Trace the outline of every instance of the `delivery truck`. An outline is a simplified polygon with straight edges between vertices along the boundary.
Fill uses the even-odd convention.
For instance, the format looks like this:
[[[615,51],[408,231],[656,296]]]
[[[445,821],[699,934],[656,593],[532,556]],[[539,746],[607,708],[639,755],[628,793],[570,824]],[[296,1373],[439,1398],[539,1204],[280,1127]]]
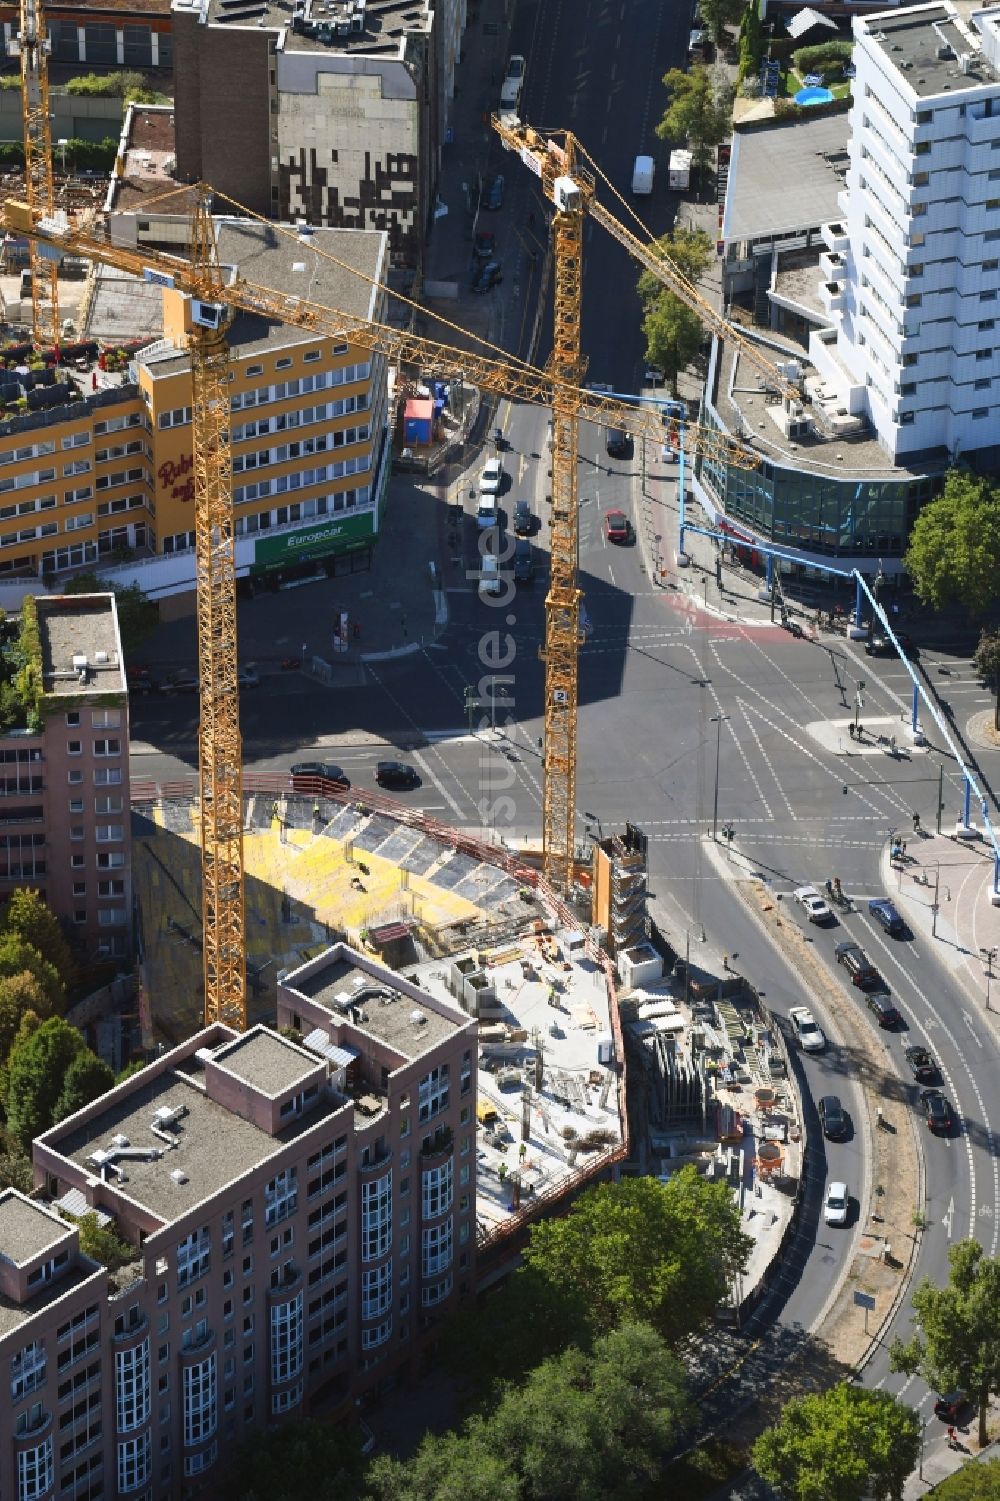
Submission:
[[[632,194],[637,195],[647,195],[652,194],[655,170],[655,164],[652,156],[640,155],[635,158],[632,181]]]
[[[690,176],[692,161],[692,152],[684,149],[678,149],[671,152],[669,160],[669,188],[676,190],[687,190],[690,185]]]

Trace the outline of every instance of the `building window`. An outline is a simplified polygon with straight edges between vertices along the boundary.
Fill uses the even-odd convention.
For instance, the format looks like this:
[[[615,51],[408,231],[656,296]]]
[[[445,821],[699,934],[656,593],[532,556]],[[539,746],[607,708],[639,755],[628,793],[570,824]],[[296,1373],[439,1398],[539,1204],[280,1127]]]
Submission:
[[[210,1233],[208,1227],[193,1232],[178,1244],[176,1253],[177,1265],[177,1288],[185,1287],[208,1271],[210,1262]]]
[[[390,1171],[383,1177],[362,1184],[362,1260],[367,1261],[378,1259],[386,1253],[390,1244],[392,1229],[392,1175]]]
[[[10,1376],[11,1398],[13,1402],[17,1402],[38,1389],[44,1382],[46,1374],[46,1359],[44,1345],[42,1341],[35,1341],[23,1347],[10,1361]]]
[[[53,1482],[53,1450],[52,1439],[50,1435],[39,1446],[18,1453],[18,1501],[39,1501],[51,1489]]]
[[[67,742],[67,754],[73,756],[82,755],[82,742],[78,740],[72,740]]]
[[[422,1214],[425,1219],[433,1218],[450,1210],[453,1198],[453,1159],[449,1158],[442,1165],[424,1171],[421,1176],[422,1188]]]
[[[418,1120],[423,1122],[447,1109],[449,1101],[449,1065],[443,1064],[434,1069],[420,1080],[418,1091]]]
[[[117,1449],[117,1469],[118,1489],[120,1493],[126,1494],[136,1490],[149,1479],[151,1460],[151,1443],[149,1431],[145,1433],[119,1443]]]
[[[291,1167],[276,1175],[265,1187],[265,1222],[267,1226],[272,1226],[294,1213],[297,1206],[297,1172],[295,1167]]]
[[[392,1300],[392,1262],[388,1261],[377,1267],[364,1271],[362,1275],[362,1319],[366,1321],[382,1317],[390,1309]]]
[[[301,1382],[292,1387],[273,1395],[271,1405],[272,1415],[279,1415],[292,1409],[301,1402],[303,1393],[303,1386]]]
[[[301,1292],[287,1303],[274,1305],[271,1310],[271,1383],[276,1385],[294,1379],[301,1372],[303,1355],[303,1298]]]
[[[147,1421],[150,1409],[150,1376],[149,1343],[148,1337],[137,1347],[116,1353],[116,1386],[117,1424],[119,1432],[127,1432],[139,1427]]]
[[[453,1283],[451,1274],[437,1283],[423,1287],[421,1298],[422,1306],[431,1307],[447,1298],[451,1294]]]
[[[197,1445],[212,1436],[217,1425],[216,1357],[214,1352],[201,1362],[183,1369],[184,1419],[184,1446]]]
[[[437,1276],[450,1266],[453,1252],[453,1221],[450,1217],[439,1225],[426,1228],[422,1231],[422,1277],[426,1279]]]
[[[387,1342],[391,1336],[392,1328],[391,1317],[379,1325],[362,1330],[362,1349],[367,1350],[377,1347]]]
[[[195,1455],[185,1457],[184,1464],[184,1470],[185,1476],[193,1476],[200,1473],[211,1466],[217,1458],[217,1443],[214,1442],[203,1451]]]

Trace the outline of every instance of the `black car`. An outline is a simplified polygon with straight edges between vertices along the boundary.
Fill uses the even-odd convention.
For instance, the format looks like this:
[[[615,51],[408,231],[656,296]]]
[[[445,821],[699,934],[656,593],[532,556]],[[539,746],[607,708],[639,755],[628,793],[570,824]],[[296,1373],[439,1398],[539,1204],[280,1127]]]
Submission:
[[[927,1125],[932,1132],[950,1132],[953,1124],[953,1117],[951,1107],[945,1096],[937,1089],[928,1089],[921,1092],[920,1098]]]
[[[491,231],[480,231],[475,234],[473,248],[475,257],[483,259],[491,259],[495,253],[495,234]]]
[[[893,1028],[902,1021],[899,1013],[885,994],[866,994],[865,999],[869,1009],[877,1021],[879,1026],[885,1028]]]
[[[893,904],[888,899],[880,898],[869,899],[868,907],[869,915],[892,937],[905,937],[908,931],[905,923]]]
[[[825,1137],[832,1139],[841,1139],[847,1134],[848,1126],[848,1118],[838,1097],[834,1095],[829,1095],[820,1098],[817,1107]]]
[[[967,1393],[960,1388],[938,1396],[934,1404],[934,1415],[942,1420],[953,1424],[957,1422],[968,1403]]]
[[[303,780],[308,779],[311,783],[320,780],[335,783],[345,788],[351,787],[349,779],[341,768],[333,763],[314,761],[308,761],[294,764],[290,769],[293,780]]]
[[[376,766],[375,779],[379,786],[403,789],[415,787],[420,784],[420,778],[415,768],[408,764],[395,761],[379,761]]]
[[[516,582],[530,582],[534,574],[534,558],[531,543],[526,539],[522,538],[516,541],[513,562],[513,574]]]
[[[470,289],[476,294],[485,294],[502,281],[502,271],[501,262],[494,260],[489,260],[479,270],[479,267],[474,273]]]
[[[614,457],[626,457],[629,451],[630,441],[628,433],[623,428],[613,427],[608,427],[605,434],[605,444],[607,455]]]
[[[513,524],[515,536],[521,538],[530,537],[534,530],[534,518],[528,500],[522,499],[516,502],[513,515]]]
[[[862,947],[853,941],[848,941],[837,945],[835,952],[837,960],[845,969],[853,984],[861,989],[882,990],[886,988],[883,978],[868,958]]]
[[[199,693],[199,679],[197,673],[190,670],[183,669],[170,675],[165,686],[165,691],[169,693],[195,694]]]
[[[866,653],[872,656],[890,656],[895,655],[895,646],[888,636],[880,632],[873,632],[869,637],[864,646]],[[912,660],[918,656],[918,651],[910,636],[906,632],[896,631],[895,635],[900,647],[905,655]]]
[[[940,1075],[937,1063],[925,1048],[919,1045],[915,1045],[905,1049],[904,1054],[914,1078],[917,1082],[930,1084],[938,1082]]]

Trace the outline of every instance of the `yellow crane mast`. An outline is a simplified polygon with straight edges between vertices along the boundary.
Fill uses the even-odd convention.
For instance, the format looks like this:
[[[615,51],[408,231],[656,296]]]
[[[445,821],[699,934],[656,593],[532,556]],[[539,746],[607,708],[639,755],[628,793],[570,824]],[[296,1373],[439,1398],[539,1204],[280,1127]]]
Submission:
[[[663,442],[660,415],[566,383],[555,371],[544,373],[522,362],[464,351],[262,286],[219,267],[208,205],[210,190],[201,185],[193,230],[193,258],[188,260],[151,249],[117,245],[88,225],[44,219],[27,203],[7,199],[2,206],[2,227],[62,253],[69,252],[175,288],[192,298],[193,429],[196,483],[196,540],[201,727],[199,738],[202,811],[203,906],[206,1021],[222,1020],[242,1030],[246,1024],[242,839],[241,747],[238,716],[234,539],[224,330],[227,310],[238,309],[349,342],[416,372],[469,381],[507,398],[558,407],[574,426],[579,415],[599,423],[622,425]],[[751,469],[761,460],[743,443],[711,429],[692,425],[688,447]],[[574,569],[565,600],[567,630],[578,634],[579,601]],[[562,367],[579,377],[578,335],[569,330]],[[570,308],[577,293],[571,279],[561,285]],[[560,529],[560,552],[567,553],[567,539]],[[575,637],[570,669],[575,683]],[[566,525],[575,537],[575,513]]]
[[[50,48],[42,0],[20,0],[19,27],[16,49],[20,54],[26,196],[28,204],[38,218],[53,217],[56,208],[53,170],[48,75],[48,59]],[[33,339],[37,347],[51,349],[59,342],[58,261],[46,257],[39,242],[32,240],[30,252]]]

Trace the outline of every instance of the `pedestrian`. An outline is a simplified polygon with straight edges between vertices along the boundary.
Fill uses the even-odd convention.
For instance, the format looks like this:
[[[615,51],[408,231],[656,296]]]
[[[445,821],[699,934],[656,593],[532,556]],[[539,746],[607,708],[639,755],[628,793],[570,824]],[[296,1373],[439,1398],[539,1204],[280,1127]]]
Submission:
[[[533,229],[535,226],[535,215],[533,211],[529,211],[528,218],[528,226]]]
[[[905,860],[907,856],[907,845],[906,841],[902,841],[900,848],[902,857]]]
[[[919,812],[914,811],[912,815],[913,832],[917,834],[920,830],[920,826],[921,822]]]
[[[725,971],[729,971],[729,958],[728,954],[724,954],[723,959],[723,967]]]
[[[955,1426],[949,1426],[947,1430],[947,1437],[948,1447],[955,1448],[957,1444],[957,1436]]]
[[[313,816],[314,821],[318,822],[320,819],[320,807],[318,803],[314,803]]]

